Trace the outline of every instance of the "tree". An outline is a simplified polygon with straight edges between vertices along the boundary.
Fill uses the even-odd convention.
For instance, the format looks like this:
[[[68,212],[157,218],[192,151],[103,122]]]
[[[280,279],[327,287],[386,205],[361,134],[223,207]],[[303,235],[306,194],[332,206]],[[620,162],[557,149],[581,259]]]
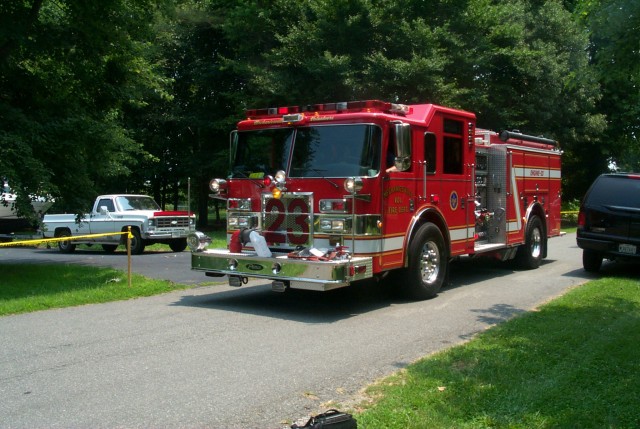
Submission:
[[[158,58],[162,59],[162,74],[171,78],[171,102],[159,102],[145,111],[138,122],[143,124],[145,147],[152,156],[144,162],[138,180],[150,180],[155,197],[164,204],[167,192],[173,193],[171,200],[175,203],[181,187],[185,191],[188,178],[192,178],[200,228],[206,226],[208,215],[208,183],[216,175],[225,175],[228,162],[228,135],[241,110],[239,100],[242,85],[237,73],[228,67],[225,56],[234,56],[232,44],[226,38],[224,28],[227,13],[231,6],[225,2],[214,1],[204,2],[182,1],[173,17],[158,27]]]
[[[558,140],[563,151],[563,198],[572,199],[581,196],[590,182],[585,182],[585,172],[602,169],[606,166],[603,155],[602,138],[605,125],[604,118],[596,109],[600,94],[595,75],[590,67],[587,53],[588,41],[586,33],[560,1],[520,1],[494,2],[487,0],[469,2],[469,8],[455,28],[474,28],[473,32],[460,30],[460,37],[464,42],[464,49],[458,52],[457,64],[461,64],[458,80],[472,92],[464,97],[471,100],[471,109],[478,113],[480,123],[494,129],[519,129],[529,134],[542,135]]]
[[[597,81],[588,66],[588,40],[582,28],[559,0],[536,1],[448,0],[415,1],[379,0],[320,0],[296,3],[296,21],[281,21],[276,33],[278,43],[264,54],[270,66],[251,81],[276,103],[301,104],[325,100],[336,101],[363,98],[379,98],[403,102],[433,102],[476,112],[481,126],[497,130],[519,128],[524,132],[559,139],[566,154],[565,159],[572,168],[565,169],[565,190],[568,196],[577,195],[583,190],[578,167],[601,168],[603,163],[601,138],[604,121],[594,108],[599,96]]]
[[[80,0],[19,0],[0,3],[0,109],[2,157],[0,161],[0,175],[7,177],[20,196],[18,211],[26,216],[30,211],[28,194],[45,192],[54,196],[60,209],[78,213],[83,212],[98,192],[108,186],[110,182],[128,174],[144,152],[142,145],[133,139],[130,131],[123,124],[125,110],[142,107],[149,92],[163,93],[163,83],[147,59],[149,37],[156,17],[164,3],[150,0],[106,0],[98,2],[87,2]]]
[[[607,118],[606,134],[604,144],[603,158],[614,162],[620,169],[630,171],[640,171],[640,2],[629,0],[583,0],[576,3],[576,13],[584,24],[589,33],[590,39],[589,51],[592,65],[602,89],[602,97],[598,104],[598,108]],[[587,175],[591,181],[602,169]]]

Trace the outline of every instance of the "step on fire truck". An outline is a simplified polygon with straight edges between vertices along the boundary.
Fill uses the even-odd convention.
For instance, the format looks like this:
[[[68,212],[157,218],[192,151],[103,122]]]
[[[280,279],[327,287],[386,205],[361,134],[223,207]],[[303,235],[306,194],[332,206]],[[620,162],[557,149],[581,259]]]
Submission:
[[[516,259],[524,269],[537,268],[547,253],[547,238],[560,235],[561,181],[561,153],[555,141],[511,131],[495,132],[477,128],[475,114],[431,104],[402,105],[374,100],[249,110],[230,137],[230,176],[211,181],[212,196],[227,201],[227,249],[206,250],[209,239],[199,231],[189,236],[193,268],[213,277],[227,275],[231,286],[240,286],[252,278],[270,279],[275,292],[291,288],[325,291],[350,285],[359,280],[389,277],[412,299],[434,298],[446,280],[451,260],[460,256],[490,256],[505,260]]]

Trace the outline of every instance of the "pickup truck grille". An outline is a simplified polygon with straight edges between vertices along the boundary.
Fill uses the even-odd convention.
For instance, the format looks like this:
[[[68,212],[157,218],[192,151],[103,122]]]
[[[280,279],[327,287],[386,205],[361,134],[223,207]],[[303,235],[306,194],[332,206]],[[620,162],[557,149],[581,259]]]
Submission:
[[[282,244],[294,248],[299,245],[308,246],[313,242],[313,194],[309,193],[292,193],[283,195],[281,199],[275,199],[269,194],[263,194],[262,199],[262,216],[263,232],[268,242]]]
[[[156,217],[157,227],[160,228],[167,228],[188,227],[189,225],[189,218],[185,217]]]

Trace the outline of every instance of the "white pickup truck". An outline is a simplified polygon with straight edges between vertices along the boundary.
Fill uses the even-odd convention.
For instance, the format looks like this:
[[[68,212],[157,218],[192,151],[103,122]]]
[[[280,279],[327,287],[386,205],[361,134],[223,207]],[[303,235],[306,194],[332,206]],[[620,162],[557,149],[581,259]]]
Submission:
[[[130,227],[133,237],[131,241],[131,253],[136,254],[142,254],[147,244],[160,243],[168,244],[173,251],[180,252],[187,247],[187,236],[195,227],[195,216],[186,211],[162,211],[153,198],[145,195],[119,195],[104,195],[97,197],[91,212],[78,221],[76,214],[61,214],[45,215],[43,221],[43,237],[48,238],[54,238],[124,232]],[[107,236],[90,237],[58,242],[59,250],[64,253],[69,253],[74,251],[77,244],[100,244],[105,252],[114,252],[119,244],[126,244],[126,235],[111,235]]]

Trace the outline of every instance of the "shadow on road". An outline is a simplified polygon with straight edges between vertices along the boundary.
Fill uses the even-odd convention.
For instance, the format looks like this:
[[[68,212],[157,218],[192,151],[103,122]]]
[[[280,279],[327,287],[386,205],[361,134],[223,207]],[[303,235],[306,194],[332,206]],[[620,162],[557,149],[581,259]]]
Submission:
[[[173,305],[186,306],[237,312],[314,324],[331,323],[394,305],[410,305],[417,304],[400,296],[393,284],[383,281],[378,282],[374,280],[356,283],[348,287],[326,292],[316,292],[290,289],[283,293],[272,292],[270,282],[257,280],[237,289],[227,289],[205,295],[184,296]],[[451,265],[449,284],[440,291],[440,298],[421,302],[426,306],[438,307],[438,300],[443,298],[449,291],[475,283],[508,275],[514,272],[513,265],[496,261],[462,258]],[[482,316],[489,323],[496,323],[523,311],[515,308],[496,308],[481,311],[490,314]]]
[[[562,274],[567,277],[574,277],[583,278],[588,281],[595,280],[604,277],[640,279],[640,265],[635,261],[628,260],[612,261],[604,260],[602,266],[598,272],[592,273],[586,271],[582,268],[577,268]]]
[[[173,305],[196,307],[251,314],[266,317],[290,320],[305,323],[318,324],[331,323],[369,312],[401,302],[393,297],[387,288],[376,282],[362,282],[349,287],[326,292],[318,292],[290,289],[283,293],[272,292],[270,283],[265,284],[255,281],[251,284],[236,289],[220,291],[205,295],[193,296],[184,296]]]

